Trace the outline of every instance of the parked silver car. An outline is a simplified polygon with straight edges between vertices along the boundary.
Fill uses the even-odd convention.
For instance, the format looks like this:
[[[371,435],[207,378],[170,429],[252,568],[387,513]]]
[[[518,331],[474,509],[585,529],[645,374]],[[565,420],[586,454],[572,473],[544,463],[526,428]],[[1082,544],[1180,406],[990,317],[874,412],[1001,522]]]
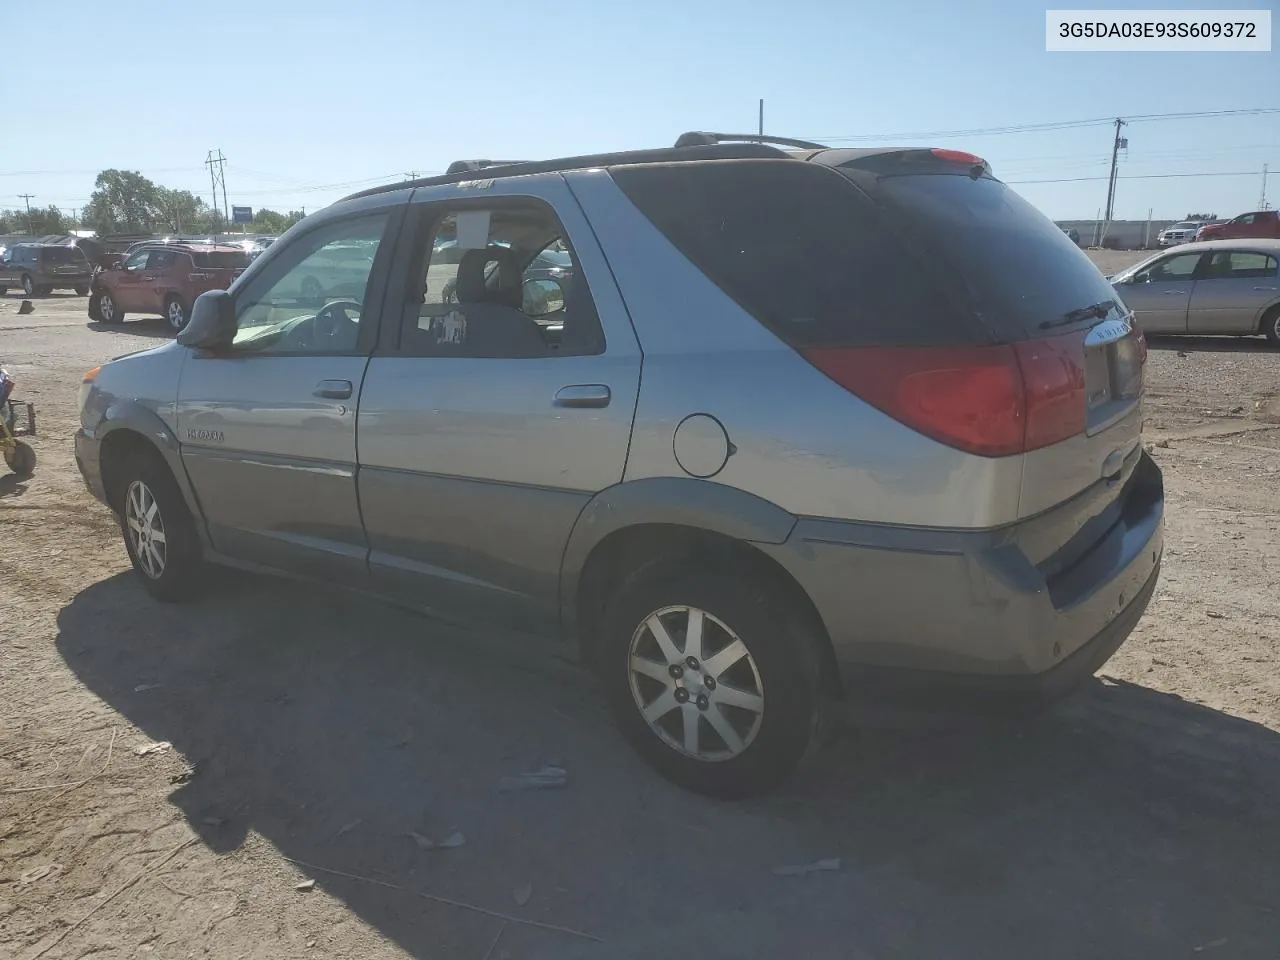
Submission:
[[[1198,230],[1203,224],[1199,221],[1183,221],[1172,225],[1156,234],[1159,247],[1167,247],[1192,242]]]
[[[1152,597],[1162,556],[1162,475],[1140,443],[1144,342],[1103,277],[1059,229],[994,177],[982,159],[953,150],[847,150],[782,140],[783,148],[724,135],[687,134],[676,148],[494,167],[366,191],[306,218],[257,259],[228,291],[202,295],[178,341],[111,362],[85,375],[75,456],[89,488],[119,515],[128,552],[144,587],[161,601],[186,598],[203,583],[202,562],[273,568],[386,595],[426,609],[569,643],[598,671],[620,728],[644,759],[678,784],[721,796],[742,796],[779,782],[807,750],[823,708],[838,699],[922,691],[929,701],[1042,702],[1086,680],[1124,641]],[[336,270],[347,285],[353,247],[369,250],[362,284],[317,306],[299,292],[301,278]],[[548,247],[565,253],[565,276],[526,273]]]
[[[1186,244],[1175,251],[1154,256],[1110,278],[1116,292],[1135,315],[1144,332],[1164,334],[1250,335],[1265,334],[1273,343],[1280,344],[1280,239],[1233,239]]]

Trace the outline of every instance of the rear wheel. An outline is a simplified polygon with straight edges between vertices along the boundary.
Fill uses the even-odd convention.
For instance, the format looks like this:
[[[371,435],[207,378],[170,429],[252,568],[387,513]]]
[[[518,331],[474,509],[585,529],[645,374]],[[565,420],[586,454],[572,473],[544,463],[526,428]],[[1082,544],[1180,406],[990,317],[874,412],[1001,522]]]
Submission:
[[[164,314],[167,322],[173,333],[178,333],[186,326],[188,319],[188,312],[182,300],[175,295],[166,298]]]
[[[123,322],[124,316],[109,292],[104,291],[98,294],[97,305],[98,318],[103,322],[109,324],[118,324]],[[91,300],[90,309],[93,310],[93,304]]]
[[[741,570],[716,571],[706,564],[658,562],[634,574],[618,590],[605,609],[599,661],[607,696],[620,729],[639,754],[662,775],[684,788],[719,797],[736,798],[764,791],[781,782],[804,756],[814,738],[819,716],[818,638],[768,580]]]
[[[27,297],[32,297],[37,295],[40,288],[35,283],[30,275],[24,274],[21,279],[22,286],[24,293]]]
[[[8,291],[8,287],[6,286],[0,285],[0,296],[6,295]]]
[[[1274,345],[1280,346],[1280,305],[1269,311],[1264,317],[1262,324],[1262,331]]]
[[[167,467],[155,453],[133,456],[122,468],[118,508],[127,551],[135,570],[145,589],[156,599],[167,602],[178,602],[192,597],[198,586],[201,569],[201,558],[194,522],[178,487]]]
[[[34,473],[36,462],[36,456],[34,451],[29,445],[22,441],[14,441],[10,449],[5,450],[4,457],[6,464],[13,473],[20,476],[28,476]]]

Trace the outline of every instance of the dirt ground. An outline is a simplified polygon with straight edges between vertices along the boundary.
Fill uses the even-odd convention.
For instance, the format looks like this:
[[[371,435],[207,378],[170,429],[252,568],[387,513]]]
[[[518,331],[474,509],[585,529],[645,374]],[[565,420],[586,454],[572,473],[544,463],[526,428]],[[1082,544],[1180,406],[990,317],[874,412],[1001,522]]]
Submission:
[[[134,584],[114,522],[84,490],[72,458],[76,392],[83,369],[166,337],[158,319],[110,329],[86,323],[84,298],[52,296],[21,317],[16,297],[0,298],[0,355],[40,414],[39,467],[31,480],[0,477],[0,958],[43,958],[621,958],[658,956],[856,958],[1278,958],[1280,953],[1280,512],[1280,354],[1259,341],[1188,339],[1153,342],[1148,373],[1147,441],[1166,475],[1167,553],[1161,585],[1144,621],[1097,681],[1042,719],[1017,726],[964,721],[848,724],[821,758],[776,794],[746,803],[720,804],[670,788],[637,761],[612,729],[594,683],[576,667],[395,609],[293,583],[229,575],[193,607],[157,606]],[[556,762],[570,772],[563,789],[504,793],[500,778]],[[777,876],[775,868],[838,858],[833,869]],[[1135,256],[1107,253],[1109,273]],[[463,844],[432,847],[457,832]]]

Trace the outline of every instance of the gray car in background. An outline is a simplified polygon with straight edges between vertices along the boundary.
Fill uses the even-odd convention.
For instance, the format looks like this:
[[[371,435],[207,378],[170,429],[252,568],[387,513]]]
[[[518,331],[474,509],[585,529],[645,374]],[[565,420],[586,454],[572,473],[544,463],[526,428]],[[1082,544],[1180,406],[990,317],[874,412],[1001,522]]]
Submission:
[[[20,243],[5,250],[0,259],[0,296],[12,287],[19,287],[27,297],[45,296],[57,289],[72,289],[78,295],[87,295],[92,278],[92,267],[83,250],[76,246],[34,243]]]
[[[498,166],[365,191],[306,218],[256,259],[228,291],[203,294],[178,341],[110,362],[84,376],[75,458],[91,491],[117,514],[137,577],[157,600],[184,600],[205,585],[207,562],[303,575],[569,647],[597,671],[620,730],[647,762],[685,788],[738,797],[779,783],[811,746],[821,714],[835,702],[893,694],[939,703],[1042,704],[1087,680],[1130,634],[1155,589],[1162,555],[1163,479],[1139,441],[1145,343],[1108,283],[1062,231],[992,175],[983,159],[951,149],[845,149],[696,132],[673,148]]]
[[[1117,294],[1135,314],[1142,329],[1151,334],[1264,335],[1280,346],[1280,240],[1260,239],[1233,239],[1183,244],[1174,251],[1154,256],[1110,278]]]

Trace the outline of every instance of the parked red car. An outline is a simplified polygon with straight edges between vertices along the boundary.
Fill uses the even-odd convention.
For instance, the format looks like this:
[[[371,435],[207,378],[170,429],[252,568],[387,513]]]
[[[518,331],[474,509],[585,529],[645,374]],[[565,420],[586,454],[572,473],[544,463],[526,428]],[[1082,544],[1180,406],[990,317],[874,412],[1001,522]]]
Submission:
[[[1243,238],[1280,238],[1280,214],[1273,209],[1242,214],[1227,222],[1202,226],[1195,235],[1195,241]]]
[[[128,313],[163,316],[175,333],[186,327],[195,298],[210,289],[226,289],[251,260],[242,248],[228,245],[161,243],[143,245],[129,253],[119,265],[100,271],[94,278],[88,308],[90,319],[110,324],[120,324]]]

